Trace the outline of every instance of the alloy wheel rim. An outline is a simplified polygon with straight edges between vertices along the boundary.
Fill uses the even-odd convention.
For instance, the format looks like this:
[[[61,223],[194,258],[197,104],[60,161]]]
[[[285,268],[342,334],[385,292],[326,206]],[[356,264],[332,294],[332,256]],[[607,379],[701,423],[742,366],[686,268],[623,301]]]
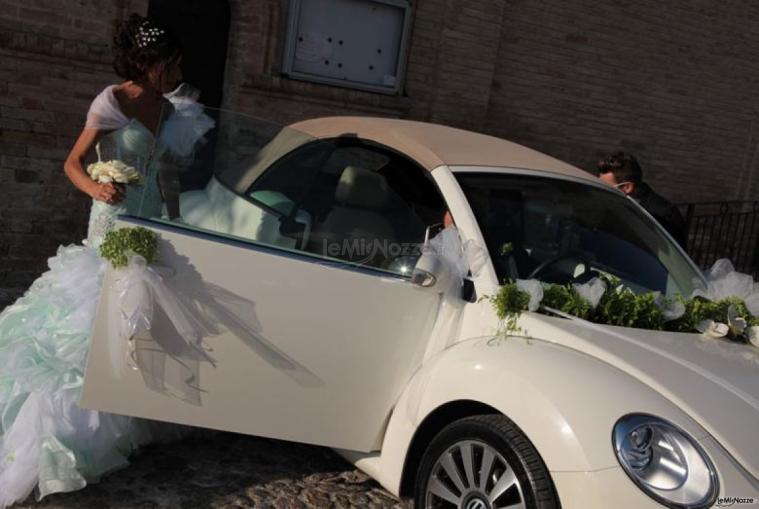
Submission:
[[[425,509],[526,509],[522,486],[511,464],[493,447],[481,441],[475,440],[463,440],[455,443],[442,453],[438,458],[427,481],[425,497]]]

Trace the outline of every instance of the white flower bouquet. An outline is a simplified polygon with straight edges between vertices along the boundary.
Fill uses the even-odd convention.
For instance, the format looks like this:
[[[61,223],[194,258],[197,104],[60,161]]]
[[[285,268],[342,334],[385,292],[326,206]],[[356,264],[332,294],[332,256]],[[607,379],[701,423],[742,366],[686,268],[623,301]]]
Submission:
[[[119,160],[110,160],[108,161],[101,161],[88,165],[87,172],[92,179],[99,183],[110,183],[112,182],[124,184],[141,184],[143,179],[142,176],[134,167],[130,166]]]

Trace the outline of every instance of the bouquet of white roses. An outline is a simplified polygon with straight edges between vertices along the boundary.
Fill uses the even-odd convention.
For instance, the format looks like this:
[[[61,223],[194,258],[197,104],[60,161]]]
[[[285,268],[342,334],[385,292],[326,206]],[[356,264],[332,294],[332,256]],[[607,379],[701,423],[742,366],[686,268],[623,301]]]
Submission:
[[[134,167],[130,166],[119,160],[111,160],[107,161],[101,161],[91,164],[87,168],[87,172],[93,180],[99,183],[109,183],[113,182],[125,184],[138,184],[142,183],[142,176]]]

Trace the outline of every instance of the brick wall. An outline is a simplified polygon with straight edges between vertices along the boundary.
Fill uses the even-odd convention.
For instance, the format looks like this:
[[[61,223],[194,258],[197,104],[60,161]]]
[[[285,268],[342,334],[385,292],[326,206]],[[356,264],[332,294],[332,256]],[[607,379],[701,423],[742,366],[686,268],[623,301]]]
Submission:
[[[45,268],[47,258],[54,254],[58,245],[79,242],[85,236],[88,205],[87,197],[75,189],[64,175],[62,163],[82,126],[89,102],[105,85],[115,81],[110,66],[110,51],[107,45],[112,35],[112,21],[131,11],[146,8],[146,2],[87,0],[63,3],[59,0],[0,0],[0,185],[3,191],[0,206],[0,308],[21,293]]]
[[[562,0],[421,0],[415,3],[404,94],[398,98],[291,80],[279,76],[288,1],[280,0],[244,2],[232,1],[232,30],[227,70],[225,107],[282,122],[329,114],[370,114],[403,117],[452,125],[512,139],[591,171],[602,154],[621,149],[637,154],[649,182],[664,195],[677,202],[752,198],[759,189],[759,135],[757,91],[759,69],[751,63],[759,47],[759,33],[752,29],[759,16],[759,5],[737,0],[663,4],[653,0],[618,1]]]
[[[231,0],[231,32],[225,79],[224,108],[245,112],[251,115],[286,124],[301,119],[330,115],[346,115],[357,114],[398,117],[408,115],[411,104],[409,98],[372,93],[282,78],[280,72],[288,10],[288,0]]]
[[[404,93],[392,96],[286,79],[280,73],[288,0],[231,0],[231,28],[223,107],[282,123],[323,115],[362,114],[410,118],[449,124],[512,139],[591,170],[600,154],[620,148],[637,153],[653,186],[676,201],[753,198],[759,190],[757,102],[759,33],[752,29],[759,18],[759,5],[736,0],[665,3],[649,0],[541,0],[421,0],[415,1]],[[108,46],[113,22],[131,12],[146,12],[148,0],[0,0],[0,184],[4,189],[0,206],[0,307],[12,299],[40,273],[58,245],[79,241],[85,234],[88,200],[69,184],[62,171],[63,160],[83,122],[88,103],[104,85],[114,82]]]
[[[637,154],[653,187],[676,201],[752,199],[756,196],[757,102],[758,67],[752,63],[759,48],[759,34],[755,28],[759,15],[759,4],[740,1],[663,2],[652,0],[611,1],[566,0],[545,2],[509,1],[504,14],[501,40],[485,130],[521,142],[585,168],[593,168],[600,154],[620,148]]]

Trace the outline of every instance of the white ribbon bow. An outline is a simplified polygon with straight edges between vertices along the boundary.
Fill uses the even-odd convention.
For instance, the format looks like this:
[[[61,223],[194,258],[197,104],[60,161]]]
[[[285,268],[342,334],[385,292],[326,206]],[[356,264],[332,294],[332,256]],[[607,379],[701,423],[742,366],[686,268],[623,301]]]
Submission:
[[[113,286],[118,295],[117,316],[118,334],[111,337],[111,358],[114,369],[119,373],[122,365],[123,344],[127,344],[127,361],[133,369],[138,369],[135,348],[135,338],[141,335],[150,335],[156,306],[161,308],[184,343],[204,360],[215,366],[215,362],[202,342],[203,335],[201,327],[195,324],[191,318],[192,314],[174,293],[165,283],[162,276],[153,268],[148,265],[144,257],[136,254],[129,254],[126,268],[118,269],[118,277]]]

